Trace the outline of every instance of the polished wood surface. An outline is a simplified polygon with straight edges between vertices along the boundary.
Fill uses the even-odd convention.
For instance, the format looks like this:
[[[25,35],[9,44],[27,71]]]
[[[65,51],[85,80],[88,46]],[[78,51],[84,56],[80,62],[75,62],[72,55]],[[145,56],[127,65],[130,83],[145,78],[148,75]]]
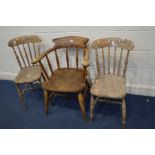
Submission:
[[[40,44],[41,40],[39,37],[40,36],[32,35],[28,35],[26,36],[20,36],[12,39],[8,42],[8,46],[12,48],[18,63],[20,70],[16,77],[14,82],[15,82],[18,94],[19,94],[20,101],[24,107],[24,109],[26,109],[24,103],[24,92],[28,90],[28,86],[31,86],[32,88],[32,83],[38,81],[40,81],[41,77],[41,69],[39,65],[32,65],[32,61],[35,57],[40,55],[39,42]],[[25,86],[23,90],[22,87],[19,86],[22,85],[24,84],[25,84]]]
[[[87,82],[86,84],[87,76],[87,68],[89,65],[89,51],[86,45],[89,39],[87,38],[82,37],[78,36],[68,36],[66,37],[65,37],[53,39],[53,41],[55,44],[54,46],[43,53],[34,59],[33,60],[33,64],[39,63],[45,78],[45,81],[41,83],[41,85],[44,91],[45,105],[45,112],[48,113],[48,105],[50,93],[52,96],[56,93],[77,93],[83,119],[85,120],[86,118],[85,106],[84,101],[84,96],[83,92],[87,87]],[[75,67],[71,67],[70,64],[69,57],[70,59],[69,51],[71,48],[72,50],[70,52],[75,51]],[[61,60],[59,57],[59,52],[63,52],[66,56],[65,55],[66,66],[64,67],[61,66]],[[82,49],[83,53],[83,58],[82,63],[83,67],[79,67],[79,53]],[[54,68],[51,59],[53,53],[55,56],[55,60],[57,68],[53,69]]]
[[[127,69],[129,54],[130,51],[134,49],[134,44],[132,41],[125,39],[124,40],[120,38],[102,38],[104,39],[99,39],[95,40],[92,44],[92,48],[94,49],[96,57],[96,63],[97,75],[96,79],[92,81],[92,86],[90,90],[91,94],[90,107],[90,119],[93,120],[94,116],[94,108],[96,103],[99,99],[100,98],[107,98],[107,101],[109,98],[114,99],[119,99],[121,100],[122,108],[122,126],[124,129],[126,122],[126,105],[125,101],[126,91],[126,79],[125,77]]]
[[[54,71],[54,75],[48,80],[42,83],[42,88],[48,90],[48,91],[61,92],[66,93],[70,92],[74,93],[82,91],[86,86],[85,81],[83,78],[84,71],[83,69],[67,68],[62,68]]]

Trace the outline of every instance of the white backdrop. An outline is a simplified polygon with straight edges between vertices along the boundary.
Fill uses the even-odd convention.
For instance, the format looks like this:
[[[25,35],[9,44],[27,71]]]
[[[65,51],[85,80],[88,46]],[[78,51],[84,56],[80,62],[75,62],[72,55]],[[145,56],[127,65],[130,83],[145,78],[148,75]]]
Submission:
[[[33,34],[37,34],[42,38],[43,42],[43,49],[46,49],[52,46],[52,38],[59,37],[69,35],[81,35],[89,38],[91,43],[95,39],[105,37],[118,37],[130,39],[135,42],[135,47],[134,51],[130,53],[130,55],[127,76],[127,92],[133,94],[138,94],[151,96],[155,96],[155,57],[155,27],[123,27],[110,27],[112,26],[107,27],[103,27],[99,26],[100,27],[71,26],[63,27],[65,26],[55,27],[57,26],[45,27],[13,27],[0,27],[0,79],[8,79],[13,80],[19,69],[19,68],[12,50],[7,45],[9,40],[14,37],[22,35]]]

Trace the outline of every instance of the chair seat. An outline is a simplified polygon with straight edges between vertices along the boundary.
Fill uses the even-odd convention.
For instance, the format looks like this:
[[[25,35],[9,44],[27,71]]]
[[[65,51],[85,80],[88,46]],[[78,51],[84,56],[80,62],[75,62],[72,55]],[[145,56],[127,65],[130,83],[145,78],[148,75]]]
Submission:
[[[58,69],[54,71],[54,75],[50,78],[51,79],[47,81],[42,83],[42,88],[50,91],[58,92],[62,92],[66,93],[69,92],[73,93],[78,92],[82,90],[86,87],[85,83],[83,79],[84,70],[83,69],[79,69],[69,68],[70,69],[64,68],[60,68],[62,69]]]
[[[121,77],[122,76],[112,75],[104,75],[101,79],[97,79],[93,85],[90,91],[91,93],[92,94],[99,97],[112,98],[119,98],[117,99],[125,97],[126,93],[126,90],[125,85],[126,81],[125,78]]]
[[[34,82],[38,80],[39,80],[39,79],[41,76],[41,68],[38,66],[29,66],[31,67],[26,67],[21,70],[20,71],[16,77],[15,79],[15,83],[19,83],[17,84],[24,83],[29,83]]]

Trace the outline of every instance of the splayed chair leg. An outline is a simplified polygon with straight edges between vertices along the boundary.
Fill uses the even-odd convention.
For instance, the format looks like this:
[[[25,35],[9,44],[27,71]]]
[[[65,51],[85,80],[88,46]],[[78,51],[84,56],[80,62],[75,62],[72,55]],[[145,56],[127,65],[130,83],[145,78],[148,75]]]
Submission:
[[[78,96],[79,103],[82,114],[83,120],[86,121],[86,115],[85,104],[84,97],[82,93],[79,93]]]
[[[49,94],[47,90],[44,90],[44,100],[45,106],[45,110],[46,116],[48,114],[48,110],[49,102]]]
[[[122,128],[125,128],[126,126],[126,107],[125,98],[123,98],[122,101]]]
[[[23,107],[24,111],[27,111],[27,109],[24,103],[24,92],[22,92],[19,86],[19,84],[15,84],[16,86],[17,91],[19,96],[19,100],[21,104]]]
[[[98,96],[94,101],[94,99],[93,95],[91,95],[90,104],[90,120],[93,121],[94,117],[94,108],[98,100]]]

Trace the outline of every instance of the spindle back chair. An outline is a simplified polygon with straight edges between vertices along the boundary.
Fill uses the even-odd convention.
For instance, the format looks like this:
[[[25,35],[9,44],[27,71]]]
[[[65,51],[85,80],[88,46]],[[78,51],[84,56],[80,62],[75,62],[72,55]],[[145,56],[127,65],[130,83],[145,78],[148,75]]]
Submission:
[[[45,78],[41,85],[44,91],[45,107],[45,111],[47,115],[48,113],[49,97],[51,97],[59,93],[78,93],[78,98],[82,114],[84,121],[86,118],[86,114],[85,109],[83,92],[86,87],[87,67],[89,64],[89,53],[87,47],[87,43],[90,39],[78,36],[68,36],[66,37],[65,37],[53,39],[53,41],[55,45],[50,49],[46,51],[33,61],[34,64],[39,63],[42,69]],[[76,63],[75,67],[71,67],[70,59],[69,53],[73,53],[73,49],[76,52],[75,57],[71,57]],[[79,62],[80,62],[79,58],[79,54],[80,48],[83,52],[83,61],[82,63],[83,67],[80,67]],[[64,52],[65,54],[65,59],[61,60],[64,61],[65,66],[61,65],[60,57]]]
[[[122,107],[122,126],[124,129],[126,122],[126,107],[125,98],[126,92],[125,87],[126,79],[125,77],[127,69],[129,54],[130,51],[134,49],[134,44],[132,41],[128,40],[127,39],[123,40],[119,38],[103,38],[105,39],[100,39],[96,40],[92,43],[92,47],[95,52],[96,60],[97,76],[93,85],[90,91],[91,92],[90,111],[90,119],[93,120],[94,116],[94,108],[97,101],[102,99],[107,100],[107,99],[121,101]],[[95,101],[94,97],[96,97]]]
[[[25,36],[20,36],[12,39],[8,42],[8,46],[12,48],[16,57],[20,70],[15,79],[15,82],[17,90],[19,95],[20,101],[24,107],[25,110],[26,108],[26,107],[24,103],[24,93],[26,90],[33,89],[33,82],[40,81],[41,75],[41,70],[40,66],[36,65],[32,65],[32,61],[36,56],[40,55],[40,45],[41,39],[38,37],[40,36],[32,35],[29,35]],[[25,86],[23,90],[22,84],[23,85]],[[30,86],[31,84],[31,88],[27,88]]]

